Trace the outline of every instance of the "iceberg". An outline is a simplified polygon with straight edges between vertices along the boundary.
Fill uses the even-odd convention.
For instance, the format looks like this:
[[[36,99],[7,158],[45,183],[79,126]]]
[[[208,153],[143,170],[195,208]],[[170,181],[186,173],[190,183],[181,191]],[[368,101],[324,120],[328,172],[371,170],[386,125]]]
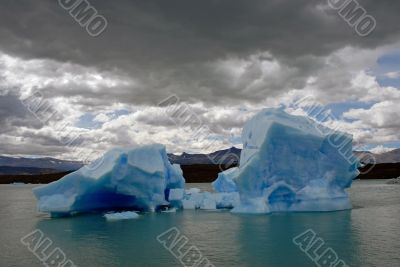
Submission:
[[[104,217],[109,221],[125,220],[130,219],[135,219],[139,218],[139,216],[136,212],[130,211],[125,211],[127,212],[122,212],[108,213],[104,214]]]
[[[198,188],[190,188],[186,190],[185,189],[185,194],[199,193],[202,191]]]
[[[202,198],[200,202],[199,208],[205,210],[214,210],[217,208],[217,204],[215,199],[214,194],[213,194],[209,192],[205,192],[201,194]]]
[[[177,194],[177,190],[183,192],[185,184],[179,165],[171,165],[168,159],[165,146],[158,144],[154,144],[131,149],[118,148],[107,151],[101,160],[93,163],[65,176],[61,179],[50,184],[34,188],[33,192],[38,200],[38,209],[43,212],[47,212],[55,216],[70,215],[75,213],[101,210],[132,209],[142,211],[153,211],[162,206],[169,205],[167,199],[172,190],[171,196]]]
[[[351,185],[352,181],[358,174],[359,160],[352,155],[352,136],[345,133],[327,128],[306,117],[289,115],[280,109],[264,109],[246,123],[242,132],[243,149],[241,154],[237,177],[233,180],[241,197],[238,204],[234,206],[232,212],[243,213],[266,213],[280,211],[326,211],[350,209],[351,205],[349,197],[345,190]],[[215,181],[214,186],[218,190],[230,190],[232,187],[220,186],[229,179],[221,175],[221,181]]]
[[[32,189],[38,201],[38,211],[47,212],[54,216],[70,215],[75,213],[102,210],[126,210],[176,212],[177,209],[201,209],[205,210],[230,209],[234,213],[259,213],[303,211],[327,211],[351,209],[351,202],[345,189],[351,186],[352,181],[358,174],[359,161],[352,153],[352,136],[323,126],[305,117],[289,115],[281,109],[264,109],[246,123],[242,132],[243,149],[241,153],[239,167],[232,168],[220,173],[212,185],[215,192],[202,192],[197,188],[185,189],[185,183],[180,166],[169,162],[165,146],[156,144],[129,149],[125,148],[117,148],[106,152],[103,158],[70,174],[55,182]],[[118,218],[126,215],[114,213],[105,217]]]
[[[186,190],[182,200],[182,203],[183,209],[199,209],[203,200],[203,194],[199,189],[195,188],[196,189]]]
[[[238,167],[234,167],[219,173],[217,178],[213,183],[212,181],[212,186],[215,192],[237,192],[237,187],[234,181],[236,179],[239,172],[239,168]]]

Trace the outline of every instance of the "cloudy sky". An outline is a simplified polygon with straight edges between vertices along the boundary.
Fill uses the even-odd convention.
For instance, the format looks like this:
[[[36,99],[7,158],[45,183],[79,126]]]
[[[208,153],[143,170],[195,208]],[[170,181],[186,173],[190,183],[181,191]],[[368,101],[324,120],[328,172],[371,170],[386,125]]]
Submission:
[[[82,154],[96,154],[115,146],[131,146],[156,142],[165,144],[170,152],[203,152],[234,146],[241,147],[240,134],[243,123],[257,111],[267,107],[281,107],[294,114],[307,114],[307,104],[295,104],[305,97],[320,105],[330,116],[321,123],[351,133],[358,148],[379,151],[400,147],[400,2],[396,0],[357,0],[360,4],[376,21],[376,29],[363,38],[324,0],[164,0],[88,1],[108,22],[104,32],[96,37],[91,36],[56,0],[26,1],[3,0],[0,5],[0,154],[11,155],[52,156],[63,158],[82,159]],[[173,116],[169,107],[158,103],[171,96],[192,115],[184,121]],[[207,127],[208,131],[194,132],[199,124]],[[36,112],[32,105],[36,100],[43,104]],[[63,0],[67,3],[75,0]]]

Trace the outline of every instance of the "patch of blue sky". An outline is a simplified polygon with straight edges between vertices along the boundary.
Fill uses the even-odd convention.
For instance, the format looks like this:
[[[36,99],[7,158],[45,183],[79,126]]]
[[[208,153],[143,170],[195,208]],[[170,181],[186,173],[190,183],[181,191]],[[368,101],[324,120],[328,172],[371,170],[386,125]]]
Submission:
[[[382,66],[395,66],[399,67],[400,65],[400,49],[393,51],[378,58],[377,63]]]
[[[369,109],[377,102],[371,102],[351,101],[345,101],[347,102],[332,103],[325,106],[325,108],[330,110],[332,117],[338,120],[341,119],[339,120],[351,121],[350,119],[346,118],[343,117],[343,114],[348,111],[352,109]]]
[[[375,67],[370,70],[371,74],[377,77],[376,79],[379,85],[387,87],[388,86],[394,87],[400,89],[400,50],[395,50],[378,58],[377,63]]]
[[[383,144],[369,144],[358,147],[357,146],[353,149],[355,150],[359,150],[368,151],[381,146],[385,148],[400,148],[400,141],[395,141],[391,142],[387,142]]]
[[[385,147],[392,148],[400,148],[400,141],[391,141],[393,142],[388,142],[382,145]]]
[[[95,115],[94,115],[91,113],[84,113],[75,124],[76,127],[88,129],[95,129],[101,127],[102,124],[96,121],[94,121]]]
[[[106,113],[111,119],[115,119],[123,115],[127,115],[131,113],[128,110],[124,109],[119,109],[121,110],[116,110],[112,112],[108,113]]]
[[[232,144],[232,146],[238,147],[242,147],[242,143],[241,136],[238,136],[232,135],[228,137],[228,141]]]
[[[377,80],[380,86],[388,87],[392,87],[400,89],[400,77],[398,78],[379,77],[378,77]]]
[[[100,128],[103,124],[103,122],[101,122],[94,120],[97,114],[89,113],[84,113],[75,124],[76,127],[88,129],[96,129]],[[127,115],[131,113],[127,110],[123,109],[119,110],[116,110],[105,114],[111,119],[109,120],[113,120],[123,115]]]

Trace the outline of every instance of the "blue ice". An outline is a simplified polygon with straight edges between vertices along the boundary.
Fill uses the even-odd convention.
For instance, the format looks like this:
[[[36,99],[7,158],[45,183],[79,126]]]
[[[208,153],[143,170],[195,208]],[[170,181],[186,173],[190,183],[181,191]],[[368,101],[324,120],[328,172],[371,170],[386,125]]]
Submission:
[[[351,186],[352,181],[358,174],[359,161],[353,156],[352,147],[352,136],[345,133],[327,128],[306,117],[286,114],[282,109],[264,109],[246,123],[242,132],[243,149],[241,155],[238,173],[234,180],[240,195],[240,203],[233,208],[232,212],[243,213],[266,213],[278,211],[326,211],[350,209],[351,205],[349,197],[345,189]]]
[[[101,210],[132,209],[142,211],[153,211],[161,206],[170,204],[167,200],[170,190],[184,188],[185,182],[179,165],[171,165],[168,159],[165,146],[157,144],[130,149],[118,148],[109,151],[100,159],[50,184],[34,188],[33,191],[38,200],[38,207],[39,211],[51,213],[53,215],[70,215],[75,213]]]
[[[243,149],[241,155],[239,166],[220,173],[217,179],[212,183],[215,193],[203,192],[195,188],[184,190],[185,182],[179,165],[170,165],[164,145],[157,144],[144,146],[131,149],[119,148],[108,151],[104,157],[53,183],[35,188],[34,193],[38,200],[38,210],[55,215],[68,215],[86,211],[125,209],[144,211],[153,211],[166,206],[177,208],[214,210],[224,208],[231,208],[233,213],[261,213],[299,211],[326,211],[351,209],[351,202],[345,189],[350,187],[353,179],[357,176],[359,163],[352,153],[352,135],[327,128],[306,117],[289,115],[281,109],[264,109],[246,123],[242,132]]]

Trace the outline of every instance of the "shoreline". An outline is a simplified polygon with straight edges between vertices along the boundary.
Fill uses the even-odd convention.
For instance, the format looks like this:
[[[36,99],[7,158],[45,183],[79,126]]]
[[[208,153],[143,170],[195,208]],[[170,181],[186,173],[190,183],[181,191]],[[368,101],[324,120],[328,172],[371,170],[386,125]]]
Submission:
[[[193,164],[191,165],[181,165],[181,168],[186,181],[186,183],[212,183],[217,177],[219,172],[223,171],[232,167],[236,167],[236,165],[227,166],[225,165],[201,164]],[[47,174],[17,175],[0,175],[0,184],[11,184],[15,183],[34,184],[46,184],[60,179],[66,175],[72,172],[71,170],[66,172],[52,173]],[[396,178],[400,176],[400,163],[384,163],[382,164],[377,164],[368,172],[364,174],[362,173],[353,180],[380,180]],[[370,169],[372,165],[367,165],[359,169],[362,172]]]

